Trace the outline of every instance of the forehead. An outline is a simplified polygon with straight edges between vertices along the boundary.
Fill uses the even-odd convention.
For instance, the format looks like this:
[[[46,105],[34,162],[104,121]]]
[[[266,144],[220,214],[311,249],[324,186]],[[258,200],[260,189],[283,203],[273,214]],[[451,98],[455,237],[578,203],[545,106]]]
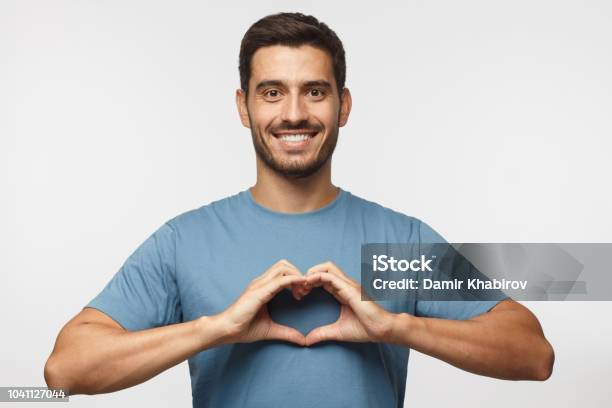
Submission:
[[[278,80],[289,83],[323,79],[333,83],[334,78],[332,60],[329,54],[322,50],[309,45],[304,45],[297,47],[292,47],[280,45],[261,47],[255,53],[251,61],[251,81],[256,84],[262,80]]]

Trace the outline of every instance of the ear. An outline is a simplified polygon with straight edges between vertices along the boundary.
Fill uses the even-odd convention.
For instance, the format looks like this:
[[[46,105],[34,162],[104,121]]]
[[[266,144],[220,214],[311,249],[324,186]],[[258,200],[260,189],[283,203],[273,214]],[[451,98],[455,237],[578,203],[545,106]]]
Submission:
[[[341,97],[341,101],[339,117],[339,127],[343,127],[347,123],[349,115],[351,110],[352,104],[352,100],[351,95],[349,89],[345,87],[342,92]]]
[[[236,89],[236,103],[241,122],[245,127],[250,128],[250,124],[247,107],[247,100],[245,92],[241,89]]]

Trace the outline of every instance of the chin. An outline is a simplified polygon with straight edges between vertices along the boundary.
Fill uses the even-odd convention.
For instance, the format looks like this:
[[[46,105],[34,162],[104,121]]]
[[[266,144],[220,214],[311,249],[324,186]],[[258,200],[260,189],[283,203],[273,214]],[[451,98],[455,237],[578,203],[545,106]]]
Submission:
[[[320,163],[315,160],[303,163],[299,165],[288,166],[290,165],[276,165],[273,169],[284,176],[296,179],[305,178],[317,173],[321,169],[325,163]]]

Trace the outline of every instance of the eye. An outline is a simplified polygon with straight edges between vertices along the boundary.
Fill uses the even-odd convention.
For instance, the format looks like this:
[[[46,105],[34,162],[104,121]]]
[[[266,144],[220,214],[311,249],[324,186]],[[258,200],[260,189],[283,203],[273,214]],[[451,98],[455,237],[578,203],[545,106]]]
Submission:
[[[276,89],[270,89],[265,91],[264,91],[263,95],[267,97],[275,98],[279,96],[280,94],[278,90]]]
[[[326,93],[322,90],[317,88],[314,88],[310,90],[311,95],[316,98],[320,98],[324,96],[325,94]]]

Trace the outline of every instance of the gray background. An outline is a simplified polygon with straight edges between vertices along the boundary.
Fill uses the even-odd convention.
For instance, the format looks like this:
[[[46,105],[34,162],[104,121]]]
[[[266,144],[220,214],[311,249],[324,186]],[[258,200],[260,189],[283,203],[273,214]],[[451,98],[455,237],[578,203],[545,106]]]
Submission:
[[[612,96],[612,5],[604,1],[529,1],[506,2],[476,1],[334,3],[315,1],[289,4],[280,1],[236,2],[66,1],[4,1],[0,2],[0,242],[2,267],[0,385],[44,385],[42,369],[60,327],[101,289],[136,247],[164,221],[177,214],[244,189],[255,182],[254,156],[248,130],[240,125],[234,104],[234,91],[239,85],[237,66],[239,43],[248,26],[264,15],[280,11],[303,11],[328,22],[343,40],[347,54],[347,85],[353,94],[353,110],[348,125],[342,129],[334,161],[334,182],[355,194],[425,220],[452,242],[610,242],[612,238],[611,195],[609,190]],[[611,406],[610,302],[527,303],[539,317],[558,355],[554,374],[547,383],[507,382],[472,375],[416,352],[410,358],[406,406],[514,406],[600,407]],[[190,406],[189,372],[185,362],[142,385],[110,395],[73,397],[70,406]]]

